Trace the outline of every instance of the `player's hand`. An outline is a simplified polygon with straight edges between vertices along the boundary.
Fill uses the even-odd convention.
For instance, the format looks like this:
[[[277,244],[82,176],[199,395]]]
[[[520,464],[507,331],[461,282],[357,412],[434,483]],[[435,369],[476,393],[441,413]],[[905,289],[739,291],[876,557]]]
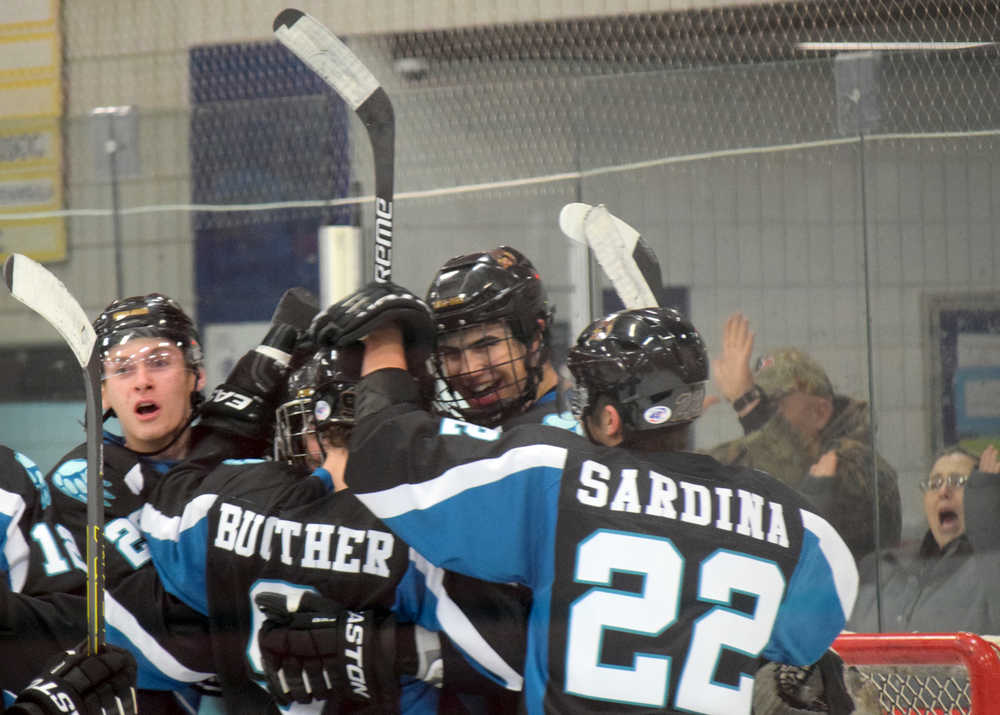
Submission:
[[[738,311],[728,317],[723,329],[722,352],[712,362],[712,374],[719,391],[727,401],[733,402],[753,387],[753,375],[750,368],[750,360],[753,350],[755,333],[749,329],[749,320]]]
[[[336,712],[349,712],[369,709],[373,712],[392,712],[398,709],[399,686],[395,663],[395,619],[390,613],[377,617],[373,610],[357,612],[344,609],[337,603],[313,593],[304,593],[296,608],[291,608],[284,594],[265,592],[255,596],[255,603],[267,618],[259,631],[258,641],[269,691],[280,704],[326,700],[336,703]]]
[[[856,712],[870,712],[862,708],[855,709],[855,703],[845,681],[845,664],[834,650],[827,650],[815,664],[801,667],[767,662],[755,673],[752,712],[756,715],[805,715],[816,712],[826,712],[832,715],[850,715]]]
[[[342,347],[361,340],[381,326],[392,321],[398,322],[407,348],[418,347],[428,350],[433,346],[436,332],[432,311],[426,303],[407,289],[393,283],[371,282],[354,293],[332,305],[313,320],[311,333],[318,346]]]
[[[810,467],[808,475],[819,478],[824,478],[833,477],[836,475],[838,460],[836,450],[829,450],[822,455],[819,460]]]
[[[979,471],[986,473],[991,473],[995,474],[1000,473],[1000,453],[994,445],[990,445],[982,452],[979,463]]]
[[[301,342],[317,309],[316,299],[304,288],[296,287],[284,292],[274,312],[269,330],[260,344],[241,357],[222,384],[216,388],[202,409],[202,425],[257,439],[267,439],[271,433],[275,409],[284,383],[291,354]]]
[[[106,644],[98,655],[88,656],[73,650],[67,651],[54,658],[51,664],[20,693],[14,704],[5,711],[9,714],[24,715],[62,715],[75,712],[81,715],[135,715],[137,711],[135,689],[137,667],[133,656],[125,650]]]

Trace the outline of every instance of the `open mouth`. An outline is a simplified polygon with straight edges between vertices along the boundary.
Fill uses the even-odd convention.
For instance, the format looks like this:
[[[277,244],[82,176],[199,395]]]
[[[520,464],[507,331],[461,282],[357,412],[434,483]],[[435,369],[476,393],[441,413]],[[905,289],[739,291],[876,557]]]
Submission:
[[[956,528],[959,521],[957,512],[947,508],[939,511],[938,518],[939,518],[939,522],[943,528],[947,529]]]
[[[499,391],[502,386],[499,381],[475,388],[468,387],[463,389],[463,396],[467,403],[472,407],[484,407],[496,403],[500,398]]]
[[[137,404],[135,408],[135,413],[141,417],[146,417],[151,416],[159,411],[158,403],[145,401]]]

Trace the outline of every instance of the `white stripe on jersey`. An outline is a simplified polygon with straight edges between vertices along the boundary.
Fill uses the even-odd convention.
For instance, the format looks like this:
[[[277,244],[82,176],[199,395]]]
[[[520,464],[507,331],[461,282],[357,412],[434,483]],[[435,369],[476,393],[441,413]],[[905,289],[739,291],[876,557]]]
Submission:
[[[9,570],[8,577],[11,591],[18,592],[23,588],[27,576],[30,547],[25,539],[20,527],[20,522],[24,515],[26,504],[22,496],[14,492],[0,489],[0,514],[11,517],[7,528],[3,548]]]
[[[121,632],[139,651],[151,663],[169,678],[177,682],[194,683],[202,681],[215,674],[200,672],[188,668],[182,664],[167,650],[162,647],[151,634],[144,630],[137,619],[108,592],[105,592],[105,617],[107,625]]]
[[[803,526],[817,537],[820,548],[831,568],[837,593],[844,615],[845,622],[849,619],[858,593],[859,575],[851,552],[837,532],[824,518],[800,508]]]
[[[141,521],[141,530],[152,539],[178,541],[181,532],[197,524],[204,519],[210,509],[218,498],[218,494],[202,494],[187,503],[182,514],[178,516],[168,517],[149,503],[145,504],[142,510]]]
[[[502,658],[490,645],[450,597],[443,584],[444,570],[433,565],[411,547],[409,555],[417,570],[424,575],[426,586],[437,598],[436,616],[443,630],[453,642],[485,668],[505,681],[506,687],[517,692],[523,690],[523,677]]]
[[[465,491],[499,481],[511,475],[533,468],[547,467],[563,470],[567,454],[566,448],[543,444],[534,444],[513,448],[498,457],[469,462],[451,468],[435,478],[415,484],[404,484],[377,492],[359,493],[364,490],[360,485],[355,491],[359,499],[380,519],[390,519],[413,510],[425,509],[447,500]]]

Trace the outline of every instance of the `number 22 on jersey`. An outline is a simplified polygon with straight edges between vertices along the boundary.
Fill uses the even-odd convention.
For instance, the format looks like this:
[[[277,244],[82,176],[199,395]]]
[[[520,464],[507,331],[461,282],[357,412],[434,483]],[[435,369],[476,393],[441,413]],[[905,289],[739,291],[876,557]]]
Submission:
[[[595,585],[570,605],[566,657],[566,692],[582,697],[641,706],[661,708],[667,706],[671,667],[676,667],[670,656],[635,653],[632,668],[600,663],[600,656],[605,628],[656,638],[675,623],[679,611],[685,560],[669,538],[598,529],[578,545],[574,580]],[[741,674],[738,687],[715,682],[714,675],[723,647],[755,657],[768,643],[785,588],[785,579],[776,563],[720,548],[699,563],[698,599],[715,605],[695,621],[674,699],[674,707],[701,713],[750,713],[754,678]],[[633,593],[610,588],[614,571],[643,576],[642,593]],[[734,591],[756,596],[756,607],[752,616],[730,608]]]

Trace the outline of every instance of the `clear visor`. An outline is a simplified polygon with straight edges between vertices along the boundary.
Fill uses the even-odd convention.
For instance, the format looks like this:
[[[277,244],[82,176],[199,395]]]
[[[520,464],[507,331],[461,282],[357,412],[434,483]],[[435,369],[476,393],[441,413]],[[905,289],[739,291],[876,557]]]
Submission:
[[[102,380],[126,380],[135,377],[141,369],[148,373],[158,374],[188,369],[183,352],[175,342],[165,339],[154,342],[148,338],[137,338],[131,341],[127,337],[120,342],[103,350],[102,357],[103,368]]]

